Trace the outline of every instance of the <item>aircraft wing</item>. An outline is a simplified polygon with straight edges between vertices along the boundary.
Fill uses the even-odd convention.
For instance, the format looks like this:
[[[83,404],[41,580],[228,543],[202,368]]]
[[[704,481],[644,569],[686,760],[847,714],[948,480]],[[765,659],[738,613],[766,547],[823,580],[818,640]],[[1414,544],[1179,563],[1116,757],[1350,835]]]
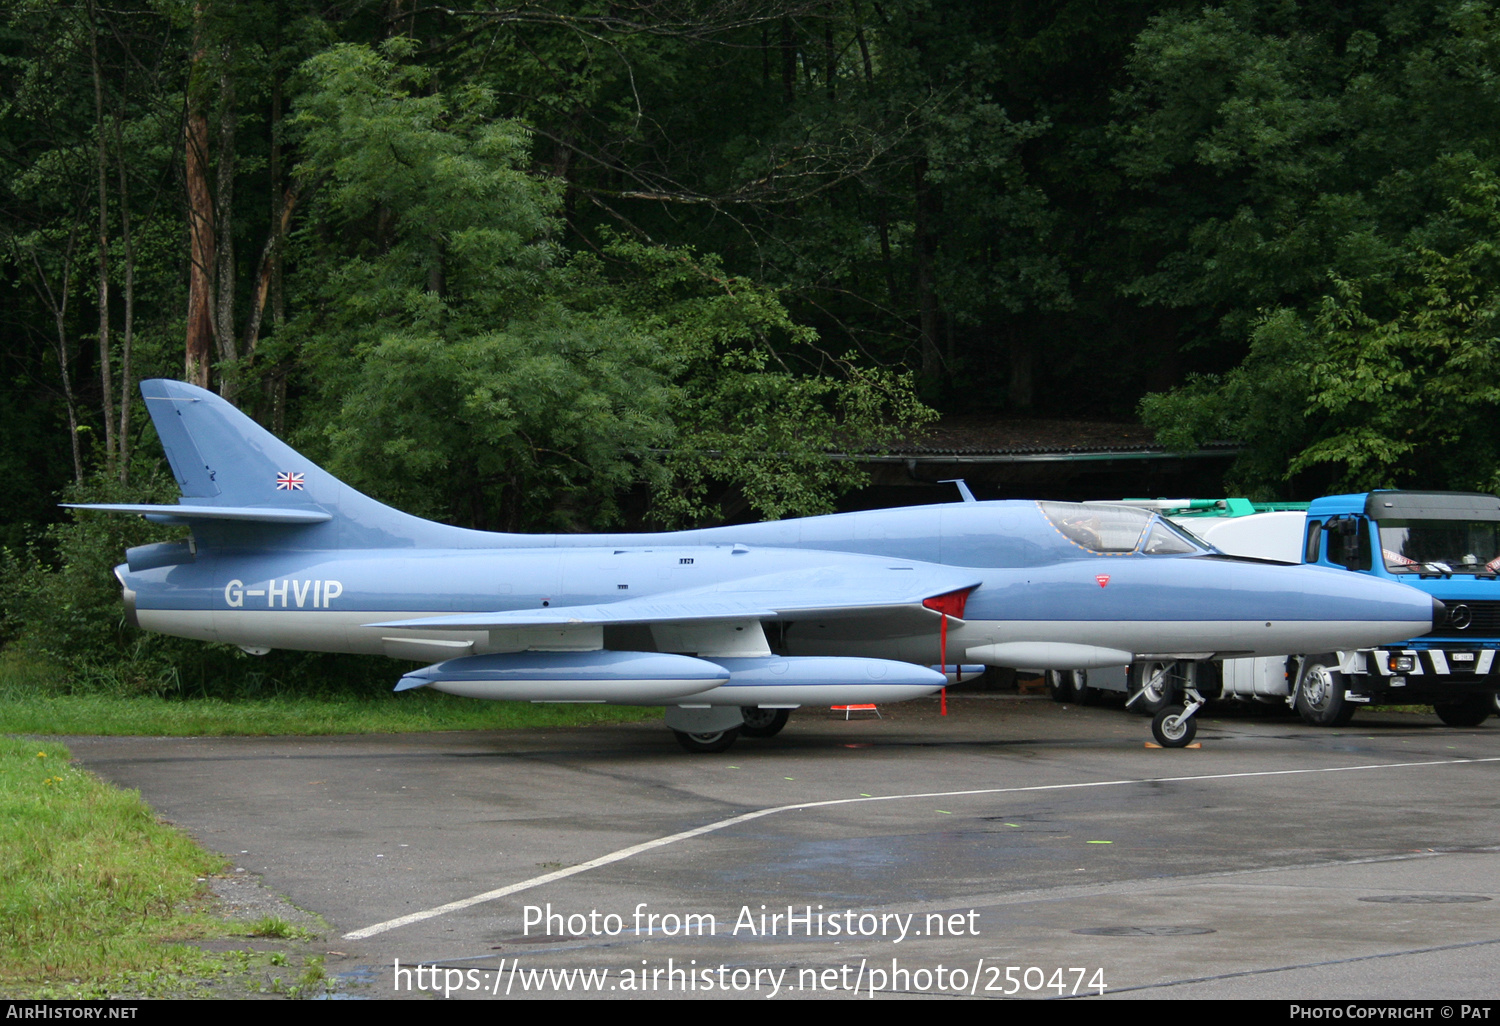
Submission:
[[[930,621],[938,614],[922,605],[927,598],[976,588],[982,581],[970,570],[927,564],[909,563],[897,568],[841,565],[809,567],[609,603],[476,613],[375,623],[365,626],[397,629],[470,631],[512,628],[684,623],[713,621],[788,618],[849,619],[881,614],[909,613],[920,622]]]

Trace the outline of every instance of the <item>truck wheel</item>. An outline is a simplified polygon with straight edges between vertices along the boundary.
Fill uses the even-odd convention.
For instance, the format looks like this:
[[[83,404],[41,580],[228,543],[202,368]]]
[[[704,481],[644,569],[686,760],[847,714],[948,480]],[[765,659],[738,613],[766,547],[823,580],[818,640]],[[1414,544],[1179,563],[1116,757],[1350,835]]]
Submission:
[[[1087,670],[1047,671],[1048,690],[1054,701],[1061,702],[1071,701],[1079,705],[1088,706],[1097,704],[1101,690],[1087,685]]]
[[[1480,725],[1488,718],[1494,699],[1475,699],[1471,698],[1457,702],[1436,704],[1433,709],[1445,725],[1457,727],[1474,727]]]
[[[1133,663],[1129,671],[1130,696],[1140,693],[1140,697],[1135,699],[1128,707],[1146,716],[1154,716],[1163,709],[1179,701],[1178,688],[1179,671],[1176,662],[1155,662]]]
[[[1160,709],[1154,716],[1152,724],[1153,735],[1158,743],[1165,748],[1174,748],[1185,747],[1191,743],[1196,733],[1196,718],[1183,718],[1184,706],[1173,704]]]
[[[1066,703],[1074,700],[1074,675],[1072,671],[1066,671],[1048,670],[1045,675],[1048,692],[1053,701],[1060,703]]]
[[[1073,680],[1074,700],[1078,705],[1089,706],[1097,705],[1102,695],[1101,689],[1088,685],[1088,670],[1070,670]]]
[[[1331,655],[1309,656],[1303,664],[1294,706],[1305,722],[1313,726],[1336,727],[1347,725],[1355,711],[1355,705],[1347,701],[1344,692],[1347,681],[1345,675],[1337,669],[1337,659]]]

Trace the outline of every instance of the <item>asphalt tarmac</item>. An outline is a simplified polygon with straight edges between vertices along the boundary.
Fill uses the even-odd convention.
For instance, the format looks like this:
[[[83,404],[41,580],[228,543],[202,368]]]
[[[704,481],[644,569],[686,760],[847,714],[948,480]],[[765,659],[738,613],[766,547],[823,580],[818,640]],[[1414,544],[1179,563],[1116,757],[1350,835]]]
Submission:
[[[1148,749],[1149,721],[1117,709],[1060,706],[1042,698],[952,697],[946,719],[932,700],[884,707],[882,720],[800,709],[782,734],[710,756],[684,754],[660,722],[572,729],[318,738],[70,738],[67,743],[83,766],[141,793],[162,815],[234,861],[235,870],[332,923],[327,968],[345,997],[652,997],[837,998],[891,996],[1206,998],[1495,1000],[1500,991],[1500,721],[1469,729],[1443,727],[1435,716],[1362,711],[1347,729],[1312,729],[1287,716],[1215,713],[1200,724],[1200,750]]]

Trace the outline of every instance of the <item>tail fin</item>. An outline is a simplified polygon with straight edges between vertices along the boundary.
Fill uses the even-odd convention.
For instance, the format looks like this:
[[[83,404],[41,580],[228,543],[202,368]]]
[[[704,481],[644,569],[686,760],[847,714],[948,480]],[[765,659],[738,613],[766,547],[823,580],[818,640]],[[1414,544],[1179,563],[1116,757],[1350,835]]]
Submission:
[[[184,498],[198,500],[204,505],[285,508],[337,505],[343,485],[216,395],[188,383],[162,379],[143,380],[140,390]]]
[[[98,510],[139,513],[158,520],[191,523],[204,545],[288,544],[287,529],[296,530],[295,547],[362,548],[495,545],[495,535],[432,523],[397,511],[355,491],[275,437],[220,396],[187,383],[164,379],[142,381],[140,389],[183,497],[178,506],[81,506]]]

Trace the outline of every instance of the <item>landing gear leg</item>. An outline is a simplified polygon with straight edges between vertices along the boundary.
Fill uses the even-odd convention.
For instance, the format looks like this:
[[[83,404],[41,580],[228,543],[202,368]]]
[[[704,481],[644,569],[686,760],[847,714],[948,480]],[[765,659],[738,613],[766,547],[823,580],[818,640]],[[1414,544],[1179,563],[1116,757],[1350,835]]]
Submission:
[[[1181,686],[1183,697],[1187,700],[1185,705],[1172,704],[1160,708],[1153,717],[1152,732],[1158,744],[1165,748],[1187,747],[1194,739],[1196,732],[1195,714],[1206,702],[1197,687],[1198,662],[1182,663],[1183,675]]]

